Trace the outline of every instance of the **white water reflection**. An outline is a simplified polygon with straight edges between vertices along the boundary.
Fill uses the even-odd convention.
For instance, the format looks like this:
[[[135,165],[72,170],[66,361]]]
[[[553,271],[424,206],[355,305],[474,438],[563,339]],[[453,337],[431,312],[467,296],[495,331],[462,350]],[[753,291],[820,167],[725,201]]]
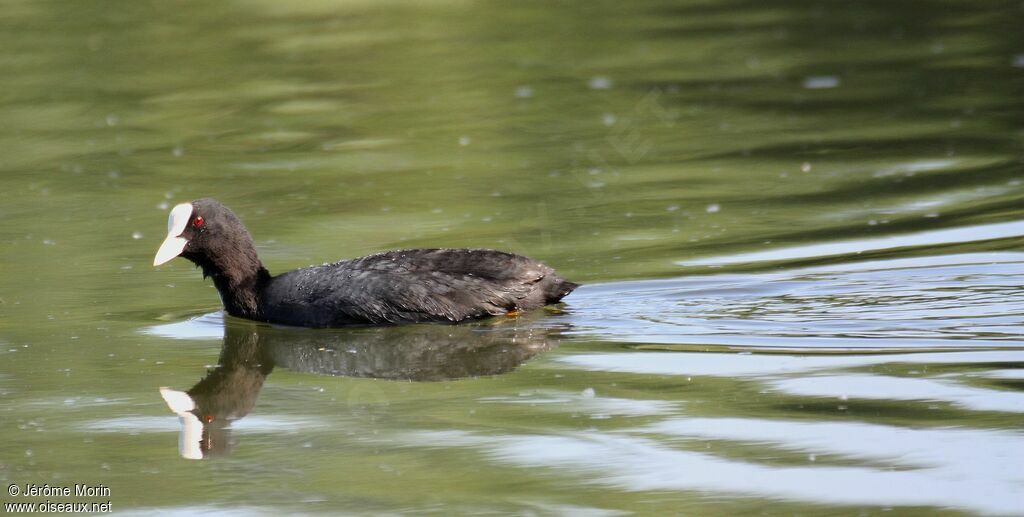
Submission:
[[[215,339],[219,340],[223,338],[224,332],[224,320],[222,311],[216,311],[175,323],[161,324],[141,329],[144,334],[167,338],[180,339],[211,340]]]
[[[994,474],[1005,481],[1024,484],[1024,435],[1000,430],[933,428],[910,428],[855,422],[817,422],[747,418],[678,418],[664,421],[639,429],[639,432],[679,437],[738,441],[758,445],[767,443],[779,448],[818,455],[837,455],[847,458],[877,462],[879,466],[891,466],[905,468],[943,468],[956,477],[986,477]]]
[[[1024,393],[997,390],[968,386],[946,379],[941,380],[862,374],[846,374],[842,375],[815,376],[785,379],[771,382],[769,386],[790,394],[819,397],[832,397],[848,399],[901,400],[921,400],[946,402],[965,409],[980,411],[1024,412]]]
[[[832,505],[876,505],[946,507],[995,514],[1013,514],[1022,507],[1020,475],[1002,477],[971,467],[964,470],[937,467],[895,471],[889,466],[838,466],[817,463],[805,466],[777,465],[729,459],[710,453],[676,449],[654,440],[624,434],[604,434],[592,432],[569,433],[564,435],[487,435],[458,431],[410,432],[404,439],[409,444],[430,443],[438,447],[473,448],[487,459],[527,469],[547,469],[578,478],[582,483],[603,485],[626,491],[698,491],[734,495],[748,495]]]
[[[872,174],[873,177],[878,178],[896,175],[913,175],[920,172],[927,172],[949,170],[953,169],[957,167],[965,168],[967,164],[960,160],[946,159],[934,159],[932,160],[919,160],[880,169]]]
[[[1010,369],[1006,370],[995,370],[982,373],[978,375],[990,378],[997,379],[1024,380],[1024,369]]]
[[[736,377],[770,377],[779,375],[887,364],[999,364],[1007,362],[1024,362],[1024,351],[987,351],[983,352],[962,352],[854,355],[792,355],[736,353],[668,352],[621,352],[567,355],[556,358],[557,362],[592,371],[624,372],[645,375],[670,375]]]
[[[81,429],[93,432],[139,433],[180,431],[181,426],[177,417],[173,416],[161,416],[157,417],[120,417],[101,420],[89,421],[80,425]],[[321,418],[309,416],[255,415],[232,422],[232,429],[237,431],[257,433],[270,432],[283,432],[287,433],[302,430],[324,428],[333,424]]]
[[[990,240],[1024,236],[1024,220],[936,230],[900,235],[825,243],[776,249],[765,251],[715,257],[677,262],[680,266],[707,266],[767,261],[779,261],[816,258],[860,253],[909,247],[932,246]]]
[[[579,393],[539,390],[521,393],[515,397],[486,397],[479,400],[484,403],[524,404],[557,411],[568,411],[587,414],[594,418],[606,418],[612,416],[650,416],[672,414],[678,409],[680,404],[668,401],[642,400],[596,396],[592,388]]]

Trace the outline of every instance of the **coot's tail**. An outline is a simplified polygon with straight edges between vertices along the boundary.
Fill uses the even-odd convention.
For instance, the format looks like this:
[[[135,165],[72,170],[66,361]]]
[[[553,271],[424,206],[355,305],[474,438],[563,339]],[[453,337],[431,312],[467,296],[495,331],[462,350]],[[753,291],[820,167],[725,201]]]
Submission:
[[[560,277],[555,276],[545,290],[545,303],[547,304],[556,303],[569,294],[579,286],[579,284],[568,281]]]

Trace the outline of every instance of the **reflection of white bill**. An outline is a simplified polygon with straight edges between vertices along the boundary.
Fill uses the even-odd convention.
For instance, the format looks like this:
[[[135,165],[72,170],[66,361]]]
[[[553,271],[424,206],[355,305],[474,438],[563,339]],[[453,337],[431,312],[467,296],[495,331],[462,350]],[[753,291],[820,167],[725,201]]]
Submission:
[[[203,427],[202,423],[196,415],[191,412],[195,407],[195,403],[187,393],[162,387],[160,393],[170,409],[180,418],[181,430],[179,436],[179,454],[186,459],[204,459],[200,443],[202,439]]]

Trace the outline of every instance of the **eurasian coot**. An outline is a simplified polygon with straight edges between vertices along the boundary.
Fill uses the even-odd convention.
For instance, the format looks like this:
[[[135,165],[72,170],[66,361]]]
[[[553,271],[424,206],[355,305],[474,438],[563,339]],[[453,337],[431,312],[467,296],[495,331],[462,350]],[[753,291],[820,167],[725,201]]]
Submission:
[[[285,325],[312,327],[333,327],[361,324],[388,324],[422,322],[455,322],[531,309],[557,302],[578,286],[562,278],[550,267],[526,257],[488,249],[420,249],[384,252],[360,258],[298,269],[273,277],[258,258],[251,236],[233,212],[215,200],[207,198],[174,206],[169,215],[167,236],[155,256],[154,265],[160,265],[180,255],[202,268],[204,277],[212,277],[227,312],[232,316]]]

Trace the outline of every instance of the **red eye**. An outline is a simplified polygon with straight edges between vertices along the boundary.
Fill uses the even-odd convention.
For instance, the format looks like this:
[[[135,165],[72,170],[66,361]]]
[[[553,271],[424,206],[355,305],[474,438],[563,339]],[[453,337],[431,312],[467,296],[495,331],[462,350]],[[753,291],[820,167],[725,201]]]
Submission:
[[[205,415],[203,421],[204,419],[205,423],[210,423],[214,421],[215,419],[216,418],[212,415]]]
[[[193,220],[192,225],[197,228],[201,227],[204,223],[204,220],[202,216],[196,216]]]

